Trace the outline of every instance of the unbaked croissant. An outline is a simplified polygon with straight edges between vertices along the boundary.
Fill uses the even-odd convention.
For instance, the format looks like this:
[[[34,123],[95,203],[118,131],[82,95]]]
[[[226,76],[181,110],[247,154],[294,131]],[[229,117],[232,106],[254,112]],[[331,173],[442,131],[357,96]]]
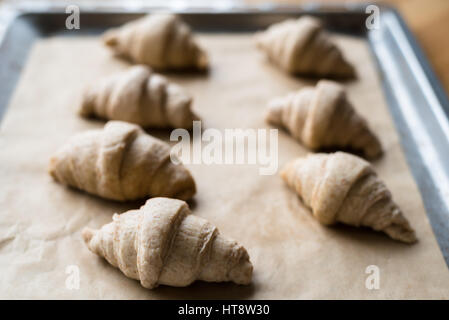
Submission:
[[[149,67],[140,65],[132,67],[126,71],[105,79],[97,84],[86,88],[83,97],[80,109],[80,114],[85,117],[94,116],[105,119],[125,121],[138,124],[144,127],[157,127],[162,128],[167,127],[191,129],[193,121],[197,118],[191,110],[191,104],[192,98],[178,85],[168,82],[166,78],[153,72]]]
[[[49,171],[55,180],[63,184],[78,188],[87,192],[104,198],[122,201],[134,200],[150,196],[166,196],[186,200],[192,197],[196,191],[195,183],[189,171],[181,164],[176,164],[171,161],[169,145],[147,134],[138,125],[117,121],[110,121],[102,129],[89,131],[75,135],[50,159]]]
[[[347,148],[362,152],[366,158],[375,158],[381,155],[382,147],[376,135],[372,133],[364,119],[356,113],[353,107],[347,98],[344,88],[336,82],[320,80],[315,88],[307,87],[281,98],[274,99],[270,102],[266,118],[267,122],[284,128],[289,131],[292,136],[301,142],[307,147],[314,150],[326,148]]]
[[[119,28],[107,31],[104,36],[104,42],[108,46],[118,55],[129,59],[136,63],[142,64],[146,64],[158,70],[167,69],[206,69],[208,65],[208,60],[206,54],[197,44],[192,36],[190,28],[178,18],[171,14],[164,14],[161,13],[149,15],[126,24]]]
[[[100,230],[84,229],[82,233],[84,240],[91,251],[104,258],[115,267],[119,268],[127,277],[138,280],[143,287],[151,289],[161,284],[179,287],[187,286],[196,280],[215,282],[232,281],[238,284],[247,284],[251,282],[253,268],[246,249],[234,241],[226,238],[219,234],[218,229],[204,219],[191,215],[188,206],[184,201],[166,198],[154,198],[149,200],[138,210],[130,210],[120,215],[114,214],[112,222],[103,226]]]
[[[272,25],[265,31],[256,35],[256,45],[267,54],[269,60],[280,67],[288,73],[327,77],[333,77],[350,78],[355,76],[354,69],[351,64],[347,62],[339,48],[333,42],[328,33],[325,32],[320,21],[316,18],[305,16],[295,20],[291,19]]]
[[[391,194],[385,185],[377,176],[370,164],[361,158],[342,152],[331,154],[313,154],[303,158],[299,158],[287,164],[281,172],[281,176],[286,182],[288,186],[295,190],[307,206],[311,208],[314,217],[320,222],[326,225],[330,225],[339,222],[354,226],[362,226],[369,227],[377,231],[382,231],[395,240],[411,243],[417,241],[415,233],[397,205],[393,202]]]

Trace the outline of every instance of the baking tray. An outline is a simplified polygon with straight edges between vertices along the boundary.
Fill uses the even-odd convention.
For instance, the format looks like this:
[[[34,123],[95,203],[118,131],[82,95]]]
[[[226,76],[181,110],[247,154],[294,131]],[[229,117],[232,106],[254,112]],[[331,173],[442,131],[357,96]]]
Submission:
[[[367,16],[364,6],[355,5],[347,6],[324,7],[312,5],[290,7],[264,7],[215,9],[213,8],[170,10],[180,15],[194,30],[204,32],[244,32],[260,30],[275,22],[305,14],[315,15],[323,20],[327,29],[366,38],[369,43],[378,68],[387,101],[401,139],[401,143],[411,170],[421,193],[428,216],[447,265],[449,266],[449,163],[444,159],[449,159],[449,101],[426,59],[406,25],[398,13],[390,7],[381,6],[380,25],[376,30],[367,30],[365,23]],[[0,40],[0,120],[6,109],[34,41],[38,39],[57,35],[62,36],[94,35],[102,33],[105,29],[122,24],[150,12],[161,8],[143,8],[128,10],[117,8],[81,8],[81,29],[74,31],[65,28],[66,13],[64,7],[43,7],[30,9],[16,9],[9,12],[9,24]]]

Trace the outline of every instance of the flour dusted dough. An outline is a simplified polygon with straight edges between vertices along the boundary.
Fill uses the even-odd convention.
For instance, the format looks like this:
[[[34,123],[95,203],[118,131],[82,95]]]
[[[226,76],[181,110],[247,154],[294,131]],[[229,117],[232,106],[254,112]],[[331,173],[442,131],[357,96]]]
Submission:
[[[351,64],[347,62],[339,48],[333,42],[328,33],[325,32],[320,21],[316,18],[305,16],[296,20],[290,19],[270,26],[267,30],[256,35],[256,40],[257,46],[265,52],[270,60],[288,73],[326,77],[350,78],[355,76],[355,72]]]
[[[87,117],[94,116],[105,119],[114,120],[120,120],[138,124],[144,127],[153,127],[162,128],[169,127],[191,129],[193,121],[197,118],[191,110],[192,98],[179,86],[170,82],[164,77],[155,73],[148,67],[140,65],[132,67],[125,71],[107,78],[86,88],[83,97],[80,110],[81,115]]]
[[[151,289],[161,284],[180,287],[187,286],[196,280],[215,282],[231,281],[240,284],[247,284],[251,282],[253,268],[246,249],[234,241],[226,238],[219,233],[217,228],[202,218],[191,215],[188,206],[184,201],[166,198],[154,198],[149,200],[138,210],[128,211],[120,215],[115,214],[111,223],[105,225],[99,230],[85,228],[82,233],[89,250],[104,258],[112,265],[118,268],[129,278],[139,280],[143,287]]]
[[[170,147],[165,143],[147,134],[138,125],[117,121],[109,121],[103,129],[87,131],[74,136],[50,159],[49,172],[56,181],[108,199],[123,201],[133,200],[153,196],[166,196],[186,200],[192,197],[196,191],[195,183],[189,171],[181,164],[175,165],[170,158]]]
[[[336,82],[325,80],[320,80],[316,87],[306,87],[296,92],[291,93],[284,97],[273,99],[270,103],[266,118],[267,122],[287,129],[293,137],[300,141],[307,147],[314,150],[325,148],[348,148],[361,152],[368,158],[375,158],[381,155],[382,147],[376,135],[370,130],[366,121],[356,113],[352,105],[347,98],[344,88]]]
[[[109,47],[118,55],[129,59],[136,63],[142,64],[146,64],[158,70],[173,69],[207,69],[208,65],[208,59],[205,53],[197,44],[191,33],[190,28],[177,17],[171,14],[155,13],[128,23],[119,28],[107,31],[104,36],[104,42]]]
[[[366,226],[378,231],[383,231],[393,239],[409,243],[417,241],[415,233],[397,205],[393,202],[391,194],[385,185],[377,176],[370,164],[361,158],[342,152],[331,154],[313,154],[303,158],[299,158],[287,164],[281,173],[282,178],[286,181],[287,185],[297,192],[307,206],[311,208],[315,218],[323,224],[329,225],[339,222],[355,226]]]

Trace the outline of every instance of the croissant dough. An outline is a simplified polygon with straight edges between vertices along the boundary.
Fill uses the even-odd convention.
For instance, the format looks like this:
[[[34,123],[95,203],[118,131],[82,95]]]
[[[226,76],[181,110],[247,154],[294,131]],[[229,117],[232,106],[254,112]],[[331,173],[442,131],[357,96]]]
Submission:
[[[295,20],[291,19],[271,25],[267,30],[256,35],[256,43],[258,47],[266,53],[270,61],[277,65],[287,72],[294,74],[300,74],[324,77],[328,77],[351,78],[355,76],[355,71],[351,64],[347,62],[339,48],[333,42],[329,35],[325,32],[321,23],[318,19],[309,16],[305,16]]]
[[[119,121],[110,121],[101,130],[91,130],[75,135],[50,159],[49,172],[56,181],[108,199],[123,201],[133,200],[151,196],[166,196],[186,200],[192,197],[196,191],[195,183],[189,171],[181,164],[175,165],[170,158],[170,147],[165,143],[145,133],[139,126]]]
[[[191,109],[192,98],[178,85],[168,82],[166,78],[153,72],[149,67],[139,65],[130,68],[126,71],[107,78],[92,86],[88,87],[84,93],[80,109],[80,115],[87,117],[94,116],[105,119],[114,120],[120,120],[138,124],[143,127],[155,127],[162,128],[169,127],[190,129],[194,120],[198,119]]]
[[[410,243],[417,241],[415,233],[397,205],[393,202],[391,194],[385,185],[377,176],[370,164],[361,158],[342,152],[331,154],[313,154],[303,158],[299,158],[287,164],[281,172],[281,176],[290,188],[296,191],[306,205],[312,209],[313,215],[318,221],[326,225],[330,225],[339,222],[354,226],[362,226],[369,227],[377,231],[382,231],[392,238],[403,242]]]
[[[266,118],[267,122],[284,128],[290,132],[292,136],[301,142],[307,147],[314,150],[324,148],[348,148],[360,151],[368,158],[376,158],[382,154],[382,147],[377,137],[369,128],[366,121],[356,113],[352,105],[348,100],[343,86],[333,81],[321,80],[316,87],[306,87],[281,98],[276,98],[270,101]]]
[[[178,18],[174,15],[170,14],[159,13],[157,14],[152,14],[128,23],[119,28],[107,31],[104,36],[104,43],[109,47],[117,54],[140,64],[146,64],[158,70],[167,69],[189,69],[193,68],[202,70],[207,68],[208,64],[208,59],[205,53],[197,44],[192,36],[190,28]]]
[[[160,284],[180,287],[189,285],[196,280],[215,282],[232,281],[238,284],[247,284],[251,282],[253,268],[246,249],[234,241],[226,238],[219,234],[218,229],[204,219],[191,215],[188,206],[184,201],[166,198],[154,198],[149,200],[138,210],[130,210],[120,215],[114,214],[112,222],[103,226],[100,230],[84,229],[82,233],[85,242],[91,251],[104,258],[115,267],[119,268],[128,278],[139,280],[143,287],[151,289],[156,287]]]

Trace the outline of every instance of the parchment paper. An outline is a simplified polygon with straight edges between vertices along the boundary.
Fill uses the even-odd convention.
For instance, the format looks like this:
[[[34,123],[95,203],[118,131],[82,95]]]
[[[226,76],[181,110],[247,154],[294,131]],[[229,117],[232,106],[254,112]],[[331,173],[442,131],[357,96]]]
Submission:
[[[0,298],[54,298],[58,299],[99,298],[151,299],[242,298],[300,299],[307,298],[449,298],[449,274],[432,232],[417,188],[407,166],[373,66],[367,45],[362,39],[337,38],[349,59],[356,65],[359,76],[357,81],[347,83],[350,98],[360,113],[367,117],[371,126],[381,139],[385,150],[385,156],[373,164],[417,232],[419,242],[414,245],[401,244],[373,231],[341,226],[328,228],[315,221],[296,195],[286,187],[278,175],[260,176],[257,166],[235,165],[188,165],[198,185],[198,193],[191,205],[194,214],[207,218],[219,228],[221,233],[237,240],[247,248],[254,266],[253,284],[249,286],[198,282],[187,288],[160,287],[152,291],[142,288],[138,282],[127,278],[103,260],[88,251],[81,239],[80,230],[85,226],[98,227],[110,221],[113,213],[139,207],[141,203],[119,204],[64,187],[52,181],[46,170],[50,155],[72,135],[84,130],[103,126],[103,122],[81,119],[76,114],[76,104],[85,84],[128,67],[127,63],[114,58],[96,37],[57,37],[38,41],[34,46],[2,125],[0,135],[0,209]],[[312,82],[287,76],[267,63],[263,55],[255,49],[251,35],[199,35],[200,41],[210,54],[212,69],[208,75],[168,75],[171,79],[183,85],[195,97],[194,108],[204,121],[203,128],[271,128],[263,121],[263,113],[270,98],[290,92]],[[279,168],[288,161],[308,152],[285,132],[279,131]],[[368,276],[365,272],[368,265],[377,265],[380,271],[380,289],[368,290],[364,284]],[[80,287],[70,290],[74,274],[72,265],[79,269]],[[167,141],[171,131],[149,131]]]

